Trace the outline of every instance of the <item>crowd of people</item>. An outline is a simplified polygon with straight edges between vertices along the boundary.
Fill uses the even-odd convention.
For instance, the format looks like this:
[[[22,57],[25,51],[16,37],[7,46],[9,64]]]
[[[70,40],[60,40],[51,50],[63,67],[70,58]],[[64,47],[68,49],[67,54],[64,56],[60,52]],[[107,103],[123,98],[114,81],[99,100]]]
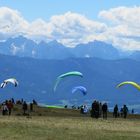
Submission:
[[[2,112],[2,115],[11,115],[12,110],[14,105],[13,100],[7,100],[3,103],[2,104],[1,108]]]
[[[14,107],[15,104],[20,105],[21,105],[22,111],[23,111],[23,115],[28,115],[28,111],[33,111],[33,105],[37,105],[37,102],[33,99],[34,100],[30,103],[29,104],[29,110],[28,107],[28,103],[27,105],[26,101],[22,100],[24,99],[18,100],[15,102],[13,98],[9,100],[5,100],[1,105],[1,107],[2,115],[6,116],[4,115],[9,115],[10,116]]]
[[[91,111],[90,114],[91,112],[91,117],[95,118],[99,119],[98,118],[102,116],[104,118],[102,119],[107,119],[107,117],[109,110],[108,112],[108,107],[107,103],[103,103],[103,104],[100,102],[95,100],[95,102],[94,100],[91,107]],[[124,104],[122,108],[121,106],[120,112],[118,107],[117,103],[114,107],[113,112],[113,117],[116,118],[121,117],[126,118],[128,113],[128,107],[125,105]],[[134,110],[132,110],[132,115],[134,112]]]
[[[2,116],[3,115],[8,115],[10,116],[14,107],[15,104],[20,105],[21,105],[21,110],[22,108],[23,115],[28,115],[30,110],[31,113],[33,110],[33,106],[38,104],[37,103],[34,99],[33,99],[31,103],[27,104],[23,99],[14,101],[13,97],[12,99],[8,100],[5,100],[1,105]],[[108,106],[106,102],[104,103],[102,103],[96,100],[94,100],[91,106],[91,108],[90,110],[86,104],[85,104],[77,108],[80,109],[80,113],[83,114],[89,114],[90,112],[91,116],[92,117],[98,119],[99,117],[103,117],[103,119],[107,119],[108,115]],[[119,111],[119,109],[117,104],[116,104],[113,109],[113,117],[116,118],[121,117],[126,118],[128,113],[128,107],[125,105],[123,105]],[[72,106],[72,109],[76,109],[76,107],[74,106]],[[132,110],[132,114],[134,114],[134,110]],[[67,105],[63,108],[67,108],[68,107]]]
[[[126,118],[128,113],[128,107],[125,105],[123,105],[123,106],[120,110],[119,112],[118,105],[116,104],[113,110],[113,117],[117,118],[118,117],[122,117]]]
[[[107,119],[107,115],[108,109],[107,103],[103,103],[103,105],[101,102],[94,100],[96,101],[93,101],[91,108],[91,117],[96,118],[98,119],[99,117],[103,116],[104,119]]]

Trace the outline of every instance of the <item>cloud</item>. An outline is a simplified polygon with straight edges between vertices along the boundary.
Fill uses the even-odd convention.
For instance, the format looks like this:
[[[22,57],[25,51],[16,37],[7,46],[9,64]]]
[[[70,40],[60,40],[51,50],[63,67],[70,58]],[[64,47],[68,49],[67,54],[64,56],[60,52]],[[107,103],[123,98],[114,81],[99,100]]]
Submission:
[[[54,16],[50,19],[49,24],[49,26],[51,30],[51,36],[52,36],[57,40],[69,46],[71,46],[75,45],[79,43],[83,43],[88,42],[90,41],[88,36],[94,35],[93,39],[91,40],[96,39],[96,35],[97,35],[105,31],[106,29],[106,25],[102,23],[87,19],[85,16],[78,14],[70,12],[68,12],[63,15]]]
[[[119,48],[125,50],[140,50],[140,7],[133,6],[135,7],[120,7],[114,8],[107,10],[101,11],[99,14],[100,22],[89,19],[83,15],[76,13],[70,12],[64,13],[66,14],[52,16],[48,21],[41,19],[37,19],[31,22],[27,21],[20,13],[19,11],[11,9],[7,7],[1,7],[0,10],[0,39],[2,40],[10,36],[24,35],[24,36],[37,41],[41,41],[42,40],[47,41],[56,40],[61,43],[69,47],[73,47],[80,43],[86,43],[90,41],[99,40],[104,41],[110,43]]]
[[[1,7],[0,10],[0,32],[10,34],[14,34],[22,32],[25,33],[27,31],[29,24],[21,15],[18,11],[10,9],[10,8],[5,7]]]
[[[104,38],[104,40],[112,43],[113,45],[118,46],[122,49],[127,50],[140,50],[140,13],[140,7],[136,7],[137,6],[133,7],[120,7],[111,9],[106,11],[102,11],[99,13],[99,17],[105,20],[103,21],[107,24],[108,28],[104,34],[103,37],[107,36],[107,38]]]
[[[20,34],[24,35],[29,38],[37,40],[41,40],[42,39],[46,41],[51,40],[56,40],[64,44],[65,45],[72,47],[80,43],[85,43],[91,40],[92,38],[92,40],[96,39],[96,35],[100,34],[106,30],[106,25],[103,23],[98,22],[91,20],[88,19],[84,16],[76,13],[68,12],[62,15],[57,15],[53,16],[48,20],[50,21],[45,21],[41,19],[37,19],[34,21],[29,23],[28,21],[24,19],[18,11],[5,7],[1,7],[0,10],[0,14],[2,15],[0,19],[1,24],[0,28],[0,32],[4,34],[10,34],[11,36]]]
[[[104,11],[106,10],[100,12],[99,15],[99,17],[101,17],[110,21],[115,24],[119,24],[123,25],[122,24],[133,27],[133,26],[136,27],[140,27],[140,7],[136,7],[136,6],[134,7],[121,7],[113,8],[107,11]],[[134,24],[134,21],[137,21],[137,24]]]

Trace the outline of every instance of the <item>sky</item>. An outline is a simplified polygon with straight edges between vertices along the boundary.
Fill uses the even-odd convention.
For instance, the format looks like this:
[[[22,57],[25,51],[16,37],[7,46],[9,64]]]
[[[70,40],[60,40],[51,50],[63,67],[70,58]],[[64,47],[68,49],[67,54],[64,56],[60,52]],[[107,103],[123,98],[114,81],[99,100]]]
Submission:
[[[0,0],[0,5],[1,7],[4,6],[8,7],[12,9],[15,9],[21,12],[23,16],[23,17],[29,21],[32,21],[38,18],[41,18],[45,20],[48,20],[51,16],[56,15],[63,14],[69,11],[77,13],[83,14],[87,17],[91,19],[97,19],[97,16],[99,12],[103,10],[107,10],[111,8],[122,6],[138,6],[140,5],[140,1],[138,0]]]
[[[106,42],[111,44],[123,50],[140,50],[140,0],[0,0],[0,40],[3,40],[9,37],[17,35],[23,35],[31,39],[38,41],[44,40],[45,41],[57,40],[59,42],[69,47],[74,47],[80,43],[87,43],[91,41],[98,40]]]

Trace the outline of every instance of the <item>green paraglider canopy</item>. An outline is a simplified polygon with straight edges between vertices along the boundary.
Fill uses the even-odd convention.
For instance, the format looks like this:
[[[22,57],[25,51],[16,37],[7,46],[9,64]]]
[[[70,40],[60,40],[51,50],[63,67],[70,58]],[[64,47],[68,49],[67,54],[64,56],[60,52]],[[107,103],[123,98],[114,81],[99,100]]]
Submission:
[[[139,90],[140,90],[140,85],[139,85],[136,83],[132,81],[123,81],[125,82],[121,82],[121,83],[117,85],[117,89],[118,88],[126,84],[129,84],[133,86]]]
[[[66,77],[71,76],[78,76],[83,77],[83,74],[81,72],[75,71],[70,71],[72,72],[68,72],[61,75],[57,77],[54,87],[54,92],[55,92],[58,85],[61,80]]]
[[[65,107],[53,105],[46,105],[47,108],[60,108],[60,109]]]
[[[83,77],[83,74],[81,72],[75,71],[70,71],[72,72],[68,72],[63,74],[58,77],[59,78],[63,78],[69,76],[79,76]]]

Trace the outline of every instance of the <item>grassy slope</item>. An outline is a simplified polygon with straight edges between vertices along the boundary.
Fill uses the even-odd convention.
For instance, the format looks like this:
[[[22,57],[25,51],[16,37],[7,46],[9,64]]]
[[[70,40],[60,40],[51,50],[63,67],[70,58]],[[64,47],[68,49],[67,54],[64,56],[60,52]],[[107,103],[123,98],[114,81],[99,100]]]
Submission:
[[[138,115],[136,120],[131,118],[135,116],[130,116],[129,119],[123,120],[125,119],[117,119],[109,118],[108,120],[98,119],[98,120],[90,118],[89,116],[79,115],[79,111],[66,109],[53,109],[39,108],[35,108],[35,112],[31,113],[29,117],[24,116],[20,115],[23,113],[18,109],[21,107],[16,107],[14,112],[12,116],[0,116],[0,140],[55,140],[103,140],[101,139],[108,140],[133,140],[131,139],[139,140],[140,138],[140,120]]]

